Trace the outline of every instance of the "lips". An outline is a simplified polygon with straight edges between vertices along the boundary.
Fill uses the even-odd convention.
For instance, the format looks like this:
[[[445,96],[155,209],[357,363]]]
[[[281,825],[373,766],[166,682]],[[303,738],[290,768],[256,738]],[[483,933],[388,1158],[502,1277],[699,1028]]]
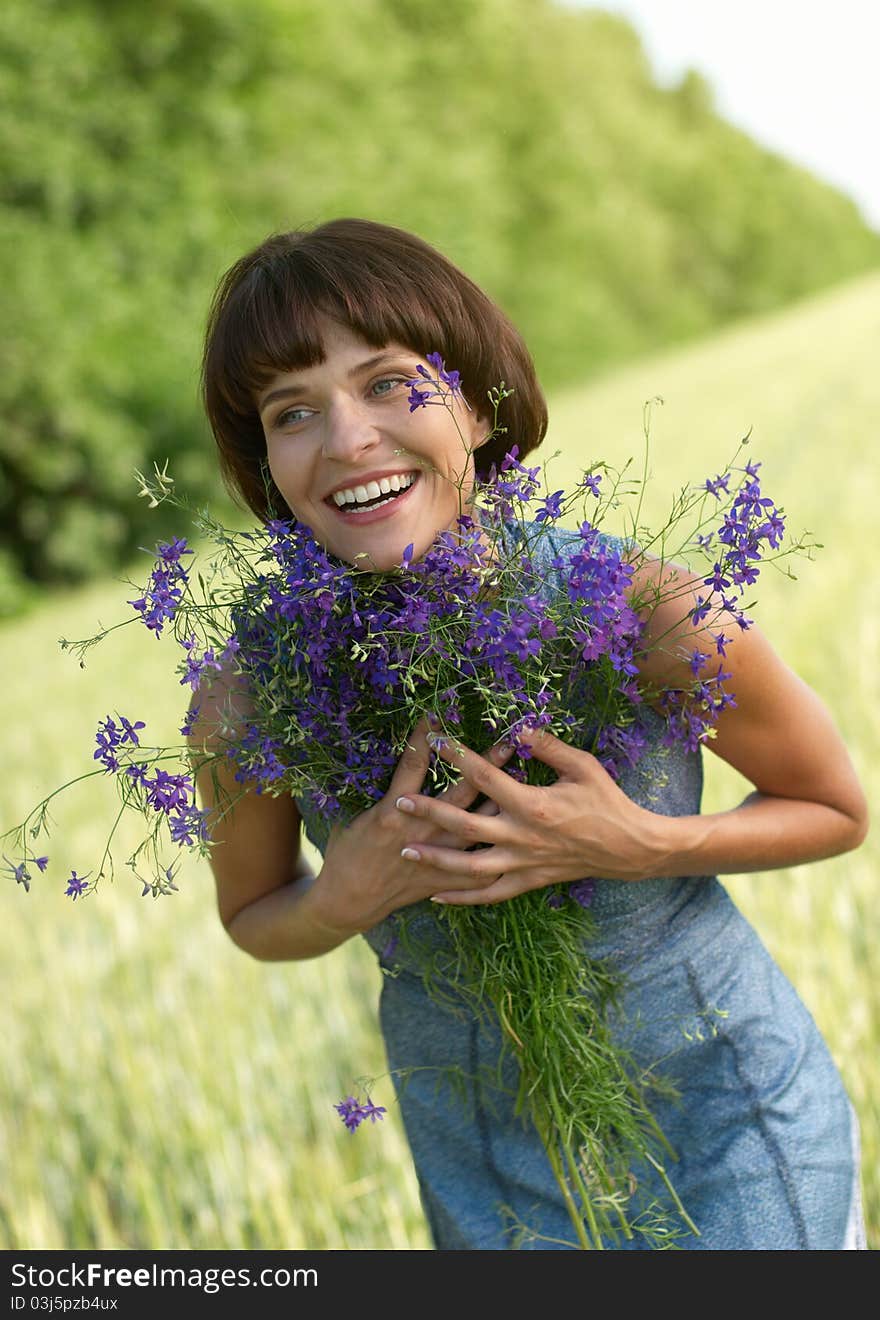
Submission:
[[[383,483],[391,488],[391,483],[397,481],[399,485],[393,488],[398,490],[400,481],[409,478],[414,478],[417,474],[418,469],[405,469],[388,472],[376,471],[360,475],[356,478],[346,483],[341,483],[330,491],[324,498],[336,502],[335,498],[338,494],[375,484],[380,490]]]
[[[417,473],[413,482],[409,487],[393,497],[389,494],[387,501],[376,507],[359,510],[351,506],[341,507],[337,506],[331,497],[324,503],[343,521],[360,527],[384,520],[395,515],[398,511],[409,499],[420,483],[421,475]]]

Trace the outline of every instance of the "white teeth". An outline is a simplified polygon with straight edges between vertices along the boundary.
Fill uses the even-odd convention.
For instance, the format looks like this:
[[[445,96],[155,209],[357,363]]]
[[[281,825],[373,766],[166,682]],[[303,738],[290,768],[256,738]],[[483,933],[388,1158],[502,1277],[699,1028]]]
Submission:
[[[362,485],[335,492],[332,497],[335,504],[340,508],[347,504],[362,504],[376,499],[382,494],[387,494],[404,490],[413,484],[416,478],[416,474],[411,473],[399,476],[395,475],[388,478],[382,478],[379,482],[371,481],[366,486]]]

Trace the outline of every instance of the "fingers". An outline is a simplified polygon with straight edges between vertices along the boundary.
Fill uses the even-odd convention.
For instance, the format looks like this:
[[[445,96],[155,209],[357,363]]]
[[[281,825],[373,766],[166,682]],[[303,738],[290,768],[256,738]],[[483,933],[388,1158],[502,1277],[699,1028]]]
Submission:
[[[456,830],[449,832],[440,832],[432,833],[432,842],[437,845],[447,847],[462,847],[463,841],[457,820]],[[486,800],[469,812],[465,811],[465,817],[480,816],[498,816],[501,812],[496,803]],[[419,804],[432,802],[436,799],[423,798],[416,796],[412,799],[416,804],[418,810]],[[404,799],[396,799],[398,803]],[[416,813],[407,813],[405,815]]]
[[[405,816],[429,821],[431,826],[462,842],[466,846],[478,843],[495,844],[509,840],[510,826],[498,820],[499,812],[477,811],[469,812],[440,798],[436,799],[415,795],[395,799],[395,807]],[[422,852],[422,844],[417,844],[418,850]]]
[[[591,754],[566,743],[545,729],[527,729],[519,735],[519,742],[530,749],[531,756],[556,770],[559,778],[586,781],[599,763]]]
[[[406,745],[398,761],[385,799],[395,802],[401,794],[420,794],[430,764],[432,751],[437,751],[436,740],[426,716],[418,721],[408,737]],[[467,810],[483,792],[469,778],[463,777],[458,782],[446,789],[433,800],[446,802],[462,810]],[[500,769],[514,753],[513,747],[505,743],[496,743],[483,754],[490,767]],[[470,751],[469,755],[479,761],[485,759]]]
[[[482,794],[496,802],[501,809],[513,811],[522,804],[524,793],[530,792],[501,769],[495,757],[484,757],[472,751],[456,739],[441,738],[429,733],[427,741],[444,761],[458,768],[471,793],[471,801]],[[506,760],[506,755],[499,753]]]
[[[467,779],[461,778],[459,782],[443,791],[435,800],[445,802],[465,810],[469,809],[480,795],[480,790],[476,789]],[[495,744],[483,753],[484,758],[489,761],[491,765],[501,767],[509,761],[514,751],[513,747],[504,742]]]
[[[420,791],[430,763],[431,748],[426,738],[431,729],[425,716],[414,727],[407,739],[406,745],[397,763],[386,797],[393,801],[402,793]]]
[[[517,864],[517,853],[504,843],[509,841],[507,827],[489,817],[474,814],[465,817],[472,822],[473,831],[480,831],[479,835],[474,834],[474,842],[492,842],[483,838],[484,833],[498,831],[503,837],[491,847],[469,851],[445,847],[438,844],[418,841],[406,845],[401,851],[401,857],[415,868],[430,868],[455,878],[449,882],[456,887],[468,885],[472,888],[485,888]],[[436,892],[441,892],[442,880],[436,887]]]
[[[496,843],[504,841],[507,829],[486,827],[487,818],[499,817],[500,809],[499,804],[489,798],[472,810],[473,804],[480,795],[479,791],[465,779],[435,797],[419,793],[406,793],[392,799],[397,812],[428,823],[434,831],[441,831],[441,837],[433,839],[437,845],[454,846],[463,842],[465,846],[477,843]],[[486,760],[493,766],[502,766],[514,752],[505,744],[497,744],[486,753]]]
[[[446,890],[433,894],[430,901],[447,906],[472,906],[499,903],[513,898],[526,891],[521,880],[512,875],[503,875],[487,886],[479,889]]]

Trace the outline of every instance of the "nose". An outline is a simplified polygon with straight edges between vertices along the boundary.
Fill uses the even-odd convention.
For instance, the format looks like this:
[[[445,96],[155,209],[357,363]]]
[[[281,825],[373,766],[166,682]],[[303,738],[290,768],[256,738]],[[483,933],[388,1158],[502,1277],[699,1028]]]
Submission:
[[[334,399],[325,416],[325,424],[322,454],[337,461],[350,462],[377,444],[380,438],[378,431],[363,406],[349,396]]]

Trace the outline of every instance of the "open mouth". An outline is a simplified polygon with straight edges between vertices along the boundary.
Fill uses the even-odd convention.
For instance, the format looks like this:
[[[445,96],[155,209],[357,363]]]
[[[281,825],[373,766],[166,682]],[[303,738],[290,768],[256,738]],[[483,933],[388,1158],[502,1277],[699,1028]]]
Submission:
[[[391,505],[397,505],[404,501],[419,480],[419,473],[414,472],[399,476],[384,478],[379,482],[370,482],[366,487],[362,486],[337,492],[326,501],[340,516],[353,521],[361,521],[369,515],[385,509],[391,510]]]

